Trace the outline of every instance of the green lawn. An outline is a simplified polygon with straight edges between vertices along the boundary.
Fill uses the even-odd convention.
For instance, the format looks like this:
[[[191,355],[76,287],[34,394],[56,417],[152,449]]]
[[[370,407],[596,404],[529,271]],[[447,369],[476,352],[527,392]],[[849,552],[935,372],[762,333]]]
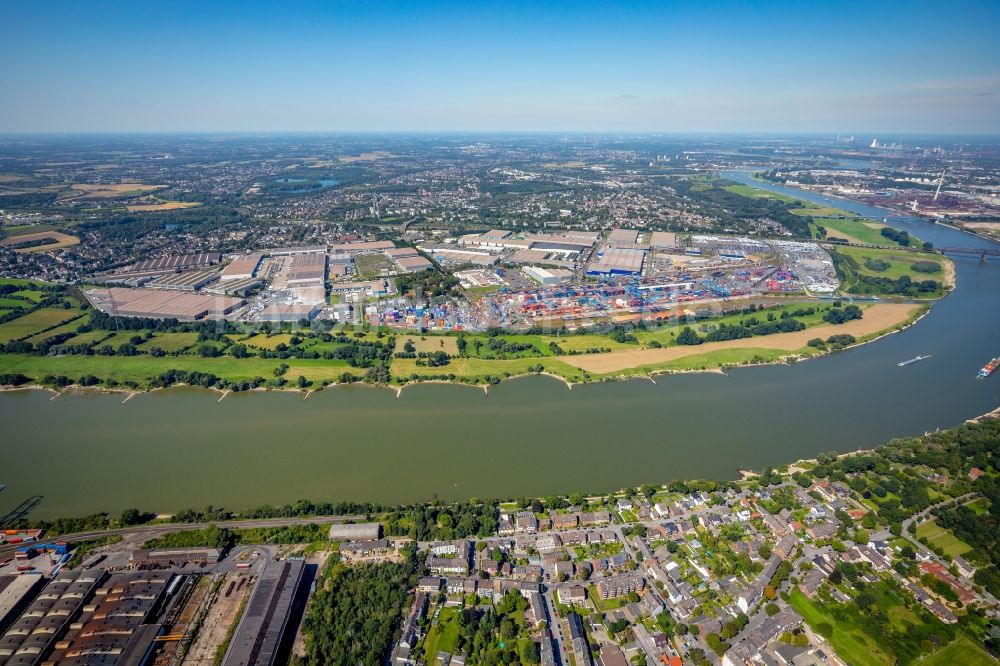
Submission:
[[[92,344],[102,340],[110,336],[112,332],[96,329],[79,334],[67,340],[65,344],[70,345]]]
[[[851,241],[874,245],[891,245],[892,241],[883,236],[880,231],[885,225],[865,221],[861,219],[843,219],[815,218],[815,223],[826,228],[829,236],[839,236]]]
[[[983,515],[989,512],[990,502],[987,498],[982,498],[967,504],[967,506],[978,515]]]
[[[40,283],[25,279],[11,278],[0,278],[0,286],[7,285],[12,285],[24,288],[28,288],[41,283]],[[10,226],[4,230],[9,232],[11,228]]]
[[[595,584],[587,586],[588,595],[599,611],[607,611],[617,609],[623,607],[628,603],[625,596],[603,600],[597,590]]]
[[[443,607],[440,612],[434,625],[429,629],[423,643],[425,654],[429,663],[434,663],[437,653],[441,651],[453,653],[456,647],[460,628],[456,620],[459,609],[455,607]]]
[[[932,546],[942,549],[944,553],[952,557],[961,556],[970,551],[971,547],[961,541],[948,530],[938,525],[934,519],[921,524],[917,526],[916,535],[919,538],[926,538]]]
[[[49,357],[3,353],[0,357],[0,373],[20,373],[37,380],[47,375],[64,375],[74,379],[84,375],[93,375],[102,379],[110,378],[120,382],[128,380],[143,384],[151,378],[172,369],[212,373],[222,378],[234,381],[249,381],[259,376],[271,380],[274,376],[273,372],[283,361],[291,366],[286,376],[293,383],[299,374],[316,379],[335,379],[346,367],[346,362],[340,361],[293,359],[288,360],[252,358],[240,359],[229,356],[214,358],[203,358],[192,355],[173,357],[154,357],[146,355],[130,356],[77,356]]]
[[[9,310],[27,309],[32,307],[32,303],[27,301],[6,297],[0,297],[0,309]]]
[[[995,666],[998,662],[979,647],[964,637],[960,637],[953,642],[920,662],[921,666]]]
[[[19,340],[80,316],[82,312],[77,309],[67,309],[51,307],[37,310],[11,321],[0,324],[0,342],[5,343],[12,340]]]
[[[732,184],[722,188],[728,191],[749,198],[759,198],[772,199],[789,202],[795,202],[800,200],[790,196],[762,189],[755,188],[744,184]]]
[[[896,279],[906,274],[916,281],[928,279],[935,279],[939,281],[943,279],[943,272],[932,274],[919,273],[912,270],[911,265],[917,261],[933,261],[940,264],[948,260],[944,257],[911,251],[848,247],[838,247],[835,251],[852,257],[857,261],[860,273],[866,275]],[[886,262],[891,265],[885,270],[880,272],[868,268],[865,264],[865,258]]]
[[[573,381],[583,381],[583,371],[553,358],[535,358],[490,360],[471,358],[453,358],[448,365],[440,367],[416,366],[416,359],[394,359],[391,366],[393,376],[408,380],[412,374],[422,377],[453,374],[460,378],[481,379],[490,376],[520,375],[529,373],[529,366],[541,364],[546,372],[558,375]]]
[[[887,666],[893,663],[892,659],[882,651],[878,645],[859,628],[839,622],[823,608],[821,604],[815,603],[802,594],[799,590],[795,588],[790,595],[790,604],[800,614],[813,630],[824,635],[836,651],[839,656],[853,666]],[[823,625],[834,628],[832,632],[824,633],[817,628]]]
[[[45,293],[41,291],[32,289],[24,289],[13,293],[12,296],[25,298],[37,304],[39,302],[45,297]]]
[[[815,218],[844,217],[854,218],[855,215],[847,211],[832,207],[822,205],[814,204],[810,202],[803,202],[806,206],[799,208],[793,208],[789,210],[794,214],[806,216],[811,216]]]
[[[473,287],[464,289],[466,297],[471,301],[477,301],[500,290],[500,286],[496,285],[491,285],[493,286]]]

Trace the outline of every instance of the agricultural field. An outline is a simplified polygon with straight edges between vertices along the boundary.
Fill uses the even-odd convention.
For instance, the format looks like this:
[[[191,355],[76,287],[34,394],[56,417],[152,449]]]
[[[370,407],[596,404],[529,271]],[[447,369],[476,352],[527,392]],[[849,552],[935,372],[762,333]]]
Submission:
[[[76,331],[80,326],[85,324],[89,321],[89,316],[71,321],[65,324],[25,339],[32,344],[37,344],[55,336],[70,333]]]
[[[77,245],[80,241],[78,237],[54,231],[44,231],[40,232],[11,236],[0,242],[0,246],[12,247],[15,252],[24,253],[47,252]],[[27,247],[21,247],[26,243],[35,242],[47,239],[54,241],[49,243]]]
[[[180,352],[189,347],[197,342],[198,334],[191,332],[167,332],[165,333],[156,333],[153,338],[138,345],[138,348],[143,351],[147,351],[154,347],[158,347],[168,354]]]
[[[428,352],[443,351],[451,355],[458,355],[457,337],[453,336],[403,335],[398,335],[395,340],[395,352],[403,352],[405,344],[409,341],[415,348],[417,353],[422,352]]]
[[[74,191],[73,196],[87,198],[114,198],[140,196],[164,188],[164,185],[151,185],[136,183],[122,183],[118,184],[74,184],[70,187]]]
[[[917,538],[924,538],[930,543],[933,548],[939,548],[947,555],[953,557],[965,555],[972,548],[960,540],[950,531],[938,525],[934,519],[921,524],[917,526],[916,534]]]
[[[73,379],[86,375],[93,375],[101,379],[111,379],[120,383],[128,381],[143,385],[153,377],[171,370],[194,371],[213,374],[232,381],[250,381],[257,377],[272,379],[282,360],[251,358],[239,359],[229,356],[213,358],[203,358],[196,356],[176,356],[154,357],[147,355],[109,357],[81,355],[54,357],[13,354],[0,355],[0,373],[19,373],[38,380],[47,375],[64,375]],[[294,360],[296,366],[306,370],[315,367],[316,361]],[[293,378],[302,373],[289,369],[288,376]],[[330,372],[316,374],[337,375],[331,367]],[[329,366],[337,361],[319,361]]]
[[[0,342],[5,343],[13,340],[17,340],[31,336],[80,316],[83,312],[78,309],[69,309],[50,307],[34,311],[11,321],[0,324]]]
[[[45,293],[41,291],[32,289],[24,289],[13,293],[12,292],[11,296],[23,298],[27,299],[32,302],[37,304],[39,302],[45,297]]]
[[[0,310],[14,310],[27,309],[31,307],[31,303],[23,300],[7,297],[0,297]]]
[[[202,204],[198,202],[164,201],[153,204],[139,204],[125,206],[129,212],[154,212],[167,211],[197,207]]]
[[[744,184],[733,184],[722,187],[727,191],[749,198],[756,198],[773,199],[788,202],[794,202],[799,201],[798,199],[782,194],[752,187]]]
[[[692,365],[694,356],[706,369],[725,364],[748,362],[756,355],[766,363],[791,354],[810,354],[807,344],[810,339],[818,337],[825,339],[832,335],[849,334],[859,338],[872,336],[900,325],[912,318],[919,308],[904,304],[878,304],[866,308],[864,318],[837,325],[827,324],[811,326],[801,331],[684,346],[673,345],[664,347],[560,357],[568,363],[596,375],[610,374],[627,370],[659,370],[702,369],[702,365]],[[671,363],[682,359],[689,359],[679,364]],[[705,357],[711,353],[714,357]]]
[[[365,152],[352,156],[342,156],[337,159],[342,163],[349,164],[361,162],[367,162],[394,157],[394,156],[391,152],[377,150],[379,151]]]
[[[270,335],[260,333],[240,342],[249,347],[274,351],[279,344],[289,345],[293,335],[281,333]]]
[[[881,234],[881,230],[886,226],[879,223],[867,221],[860,218],[852,219],[838,219],[817,217],[813,219],[816,224],[826,228],[828,236],[838,237],[853,243],[876,245],[892,245],[891,241]]]
[[[7,285],[12,285],[27,288],[40,284],[27,279],[11,278],[0,278],[0,286]]]
[[[69,339],[64,343],[67,345],[75,345],[94,344],[108,337],[112,333],[108,331],[97,329],[79,334]]]

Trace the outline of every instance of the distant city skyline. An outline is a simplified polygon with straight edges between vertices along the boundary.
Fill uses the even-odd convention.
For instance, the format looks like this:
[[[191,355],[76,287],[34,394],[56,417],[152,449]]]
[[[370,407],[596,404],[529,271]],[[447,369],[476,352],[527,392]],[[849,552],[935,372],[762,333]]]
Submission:
[[[203,131],[270,132],[767,132],[1000,134],[1000,2],[837,3],[824,6],[795,2],[643,3],[405,3],[388,1],[359,3],[174,2],[14,3],[4,7],[7,31],[0,43],[1,133],[66,132],[180,132]]]

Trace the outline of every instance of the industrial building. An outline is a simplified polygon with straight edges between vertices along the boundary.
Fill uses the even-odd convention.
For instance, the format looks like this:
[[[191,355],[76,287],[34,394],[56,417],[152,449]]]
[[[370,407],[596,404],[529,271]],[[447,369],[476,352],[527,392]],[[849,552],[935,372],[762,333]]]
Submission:
[[[204,293],[233,296],[245,296],[257,287],[264,283],[263,278],[247,278],[239,279],[223,280],[202,289]]]
[[[433,265],[429,260],[422,256],[413,256],[394,259],[401,272],[409,273],[418,272],[431,269]]]
[[[193,292],[220,279],[220,274],[214,269],[208,270],[197,270],[164,275],[148,283],[148,287],[154,289],[163,289]]]
[[[629,247],[633,246],[637,243],[639,235],[638,231],[622,229],[615,229],[610,232],[608,239],[609,244],[619,247]]]
[[[570,280],[573,275],[572,271],[565,269],[549,269],[533,266],[526,266],[522,270],[527,276],[544,286],[552,286],[562,284]]]
[[[330,250],[332,253],[353,255],[379,253],[395,248],[394,242],[389,241],[364,241],[360,242],[356,242],[331,245]]]
[[[208,317],[214,319],[222,318],[243,305],[244,300],[240,298],[203,294],[141,288],[132,289],[115,287],[106,289],[95,289],[84,292],[95,308],[114,316],[156,318],[172,318],[184,321],[194,321]]]
[[[324,253],[328,250],[325,245],[317,245],[315,246],[306,246],[286,247],[274,248],[267,251],[269,255],[273,257],[280,256],[289,256],[310,253]]]
[[[650,240],[650,246],[654,249],[673,249],[678,247],[678,241],[677,234],[673,232],[654,231],[651,235]]]
[[[130,566],[134,568],[153,566],[163,566],[182,565],[190,563],[203,565],[217,563],[221,558],[221,552],[214,548],[190,548],[188,549],[163,549],[153,550],[143,549],[132,551],[130,558]]]
[[[17,618],[20,614],[34,598],[36,593],[45,583],[41,575],[22,575],[0,576],[0,632],[5,631]]]
[[[483,250],[467,249],[458,249],[441,245],[436,246],[421,246],[421,249],[430,254],[438,263],[455,265],[468,264],[483,266],[493,266],[500,260],[500,255]]]
[[[34,666],[40,664],[66,630],[99,585],[106,577],[106,572],[93,570],[75,571],[63,570],[48,584],[15,622],[0,637],[0,662],[7,666]]]
[[[254,277],[262,261],[262,254],[257,253],[236,257],[230,264],[223,269],[220,276],[223,281],[234,280],[244,280]]]
[[[318,314],[321,309],[320,305],[316,304],[293,304],[287,305],[273,304],[267,306],[256,315],[256,318],[261,321],[280,322],[295,322],[303,319],[312,320]]]
[[[575,261],[566,258],[563,253],[543,250],[527,249],[523,249],[516,252],[506,260],[507,263],[516,264],[542,264],[570,268],[575,267]]]
[[[93,600],[84,606],[80,615],[69,626],[66,632],[58,641],[45,661],[58,664],[145,664],[155,645],[154,640],[162,631],[162,625],[155,622],[173,574],[160,572],[130,572],[113,574],[95,590]]]
[[[354,541],[377,540],[382,537],[382,527],[380,523],[358,523],[356,524],[335,524],[330,526],[329,531],[329,539],[336,541]]]
[[[410,247],[405,247],[386,249],[384,254],[391,259],[396,260],[409,257],[419,256],[419,253],[416,248]]]
[[[326,264],[327,258],[325,253],[305,253],[293,255],[287,283],[289,287],[321,285],[325,282],[326,274]]]
[[[598,276],[636,275],[641,273],[646,254],[646,250],[638,249],[614,248],[604,248],[590,263],[587,268],[587,275]]]
[[[222,661],[222,666],[271,666],[278,662],[287,629],[293,603],[305,570],[305,560],[296,559],[269,562],[261,574],[252,592],[244,613]]]
[[[176,255],[140,261],[121,273],[132,273],[175,272],[180,270],[205,267],[220,263],[222,254],[216,253],[199,253],[187,255]]]

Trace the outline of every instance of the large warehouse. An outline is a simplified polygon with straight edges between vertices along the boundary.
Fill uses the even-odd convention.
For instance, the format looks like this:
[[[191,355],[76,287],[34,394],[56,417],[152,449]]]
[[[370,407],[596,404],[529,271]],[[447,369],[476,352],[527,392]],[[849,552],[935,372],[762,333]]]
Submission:
[[[194,293],[141,288],[133,289],[117,288],[93,289],[84,292],[93,305],[101,311],[114,316],[156,318],[172,318],[184,321],[193,321],[205,318],[220,319],[234,311],[246,301],[240,298]]]
[[[358,523],[356,524],[335,524],[330,526],[329,533],[330,540],[339,541],[355,541],[376,540],[382,537],[382,527],[380,523]]]
[[[291,287],[318,283],[322,284],[325,280],[327,255],[323,253],[311,253],[294,255],[287,284]]]
[[[606,248],[590,262],[587,271],[587,275],[596,276],[608,276],[635,275],[641,273],[646,254],[646,250],[636,249]]]
[[[288,661],[284,639],[287,632],[293,603],[302,580],[305,567],[303,558],[268,562],[252,591],[248,604],[222,660],[223,666],[270,666]]]
[[[221,279],[224,280],[248,279],[254,277],[262,259],[260,252],[236,257],[221,273]]]

